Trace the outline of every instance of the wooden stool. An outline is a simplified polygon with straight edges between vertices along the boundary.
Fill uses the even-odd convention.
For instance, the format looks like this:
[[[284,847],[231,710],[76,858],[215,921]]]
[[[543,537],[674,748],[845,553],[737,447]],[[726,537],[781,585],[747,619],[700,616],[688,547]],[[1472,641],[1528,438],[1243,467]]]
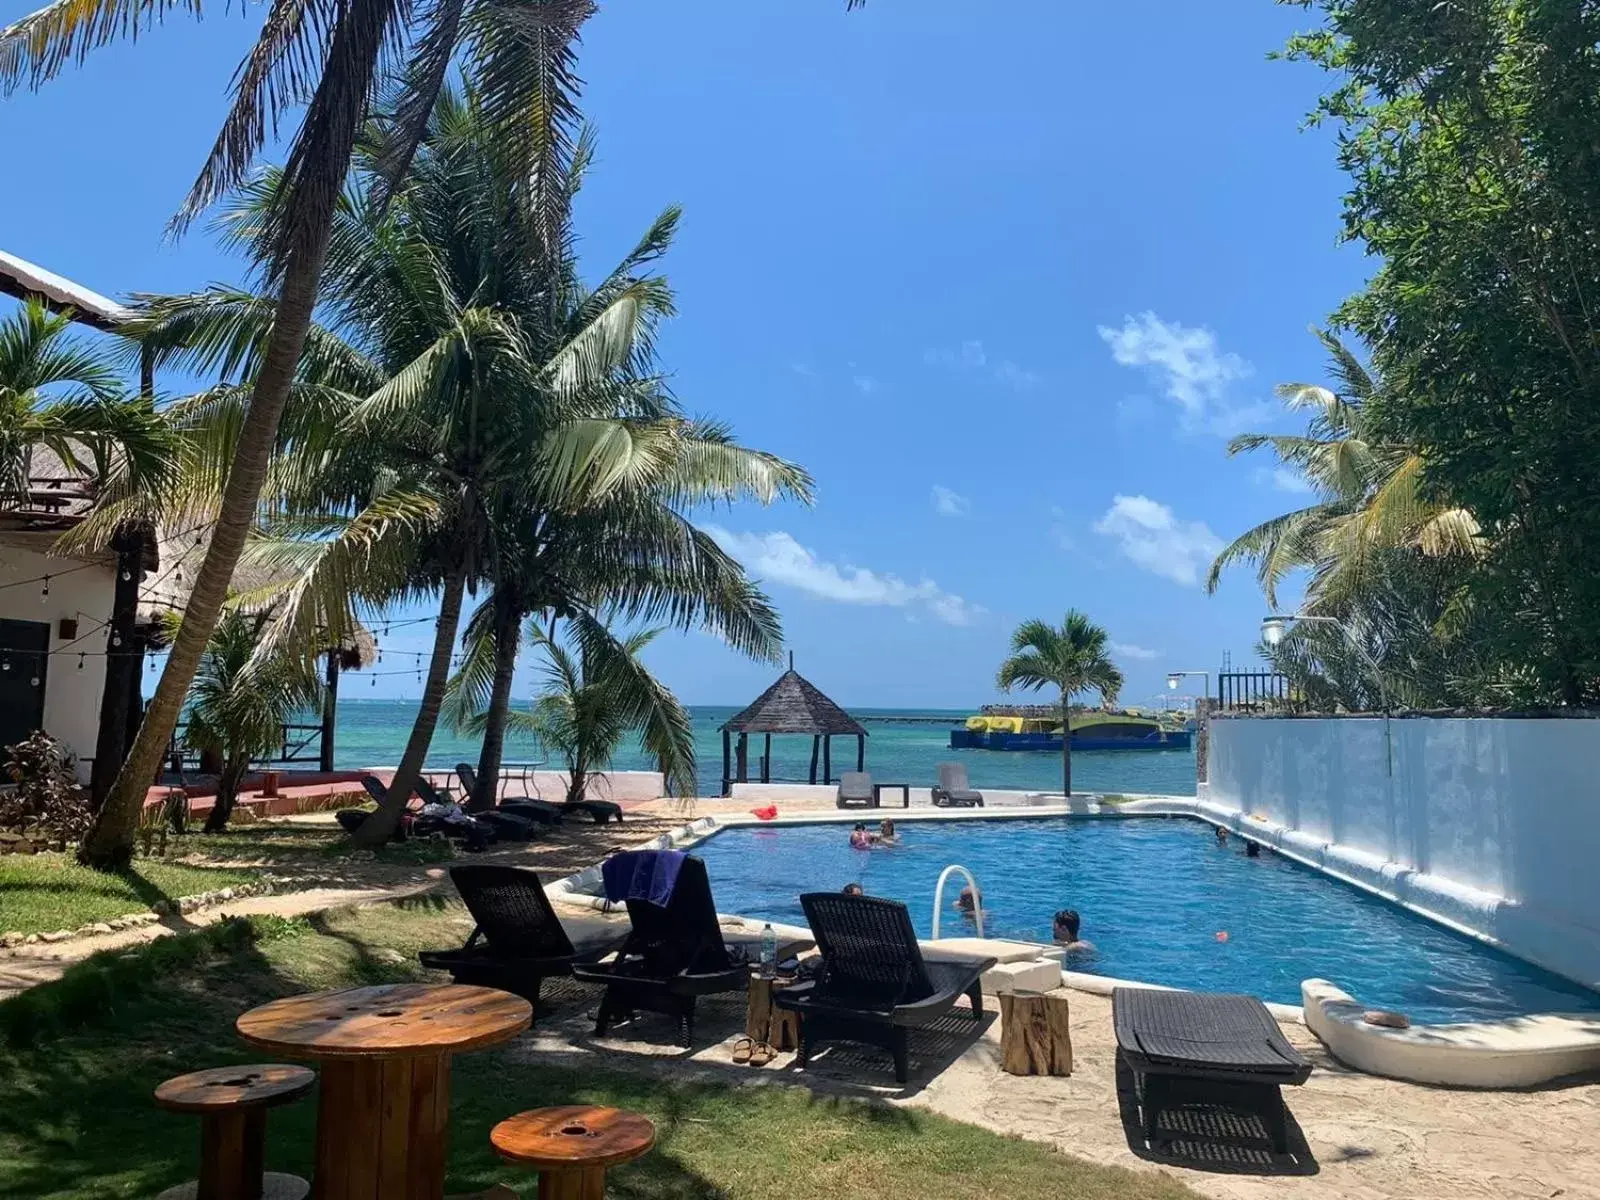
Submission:
[[[767,1043],[778,1051],[798,1050],[800,1017],[798,1012],[779,1008],[772,1002],[775,989],[791,985],[792,981],[783,983],[754,974],[750,982],[748,994],[746,1035],[757,1043]]]
[[[1045,993],[1020,991],[999,994],[1002,1023],[1002,1070],[1015,1075],[1038,1075],[1067,1076],[1072,1074],[1073,1060],[1069,1022],[1069,1001],[1064,991]]]
[[[653,1122],[637,1113],[597,1106],[559,1106],[526,1111],[499,1123],[491,1132],[491,1142],[503,1159],[539,1170],[538,1200],[604,1200],[606,1168],[632,1160],[648,1151],[656,1141]]]
[[[306,1068],[286,1065],[255,1065],[209,1069],[166,1080],[155,1092],[156,1105],[172,1111],[198,1114],[201,1119],[201,1162],[199,1179],[164,1191],[157,1200],[302,1200],[310,1191],[309,1183],[295,1176],[264,1172],[266,1109],[296,1100],[311,1089],[316,1075]]]

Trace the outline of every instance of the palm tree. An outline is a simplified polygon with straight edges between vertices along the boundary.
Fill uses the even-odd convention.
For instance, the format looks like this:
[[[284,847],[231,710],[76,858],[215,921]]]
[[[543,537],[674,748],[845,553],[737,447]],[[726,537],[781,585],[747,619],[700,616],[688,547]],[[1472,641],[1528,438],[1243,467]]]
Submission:
[[[1277,605],[1277,586],[1295,569],[1312,570],[1305,607],[1315,611],[1347,602],[1368,586],[1385,550],[1404,547],[1432,557],[1480,556],[1483,548],[1476,522],[1467,510],[1426,500],[1420,488],[1422,461],[1415,449],[1384,440],[1374,427],[1371,404],[1382,386],[1332,332],[1314,331],[1330,355],[1329,371],[1340,390],[1304,383],[1280,384],[1274,391],[1291,410],[1311,412],[1306,435],[1242,434],[1230,441],[1229,455],[1270,448],[1283,466],[1303,480],[1314,498],[1307,506],[1268,520],[1239,536],[1216,557],[1207,579],[1207,591],[1214,592],[1226,567],[1237,562],[1255,563],[1258,581],[1270,605]]]
[[[1060,628],[1038,619],[1026,621],[1013,633],[1011,655],[1002,663],[997,676],[997,686],[1005,692],[1017,686],[1036,691],[1052,685],[1059,690],[1063,746],[1063,787],[1065,795],[1071,796],[1070,701],[1074,695],[1091,690],[1099,692],[1103,704],[1114,704],[1123,683],[1123,675],[1107,656],[1108,634],[1078,610],[1069,609]]]
[[[328,325],[315,324],[279,438],[280,450],[248,562],[295,576],[268,641],[284,647],[348,632],[356,610],[436,592],[443,601],[421,707],[387,803],[361,835],[397,817],[424,760],[442,702],[466,591],[486,585],[501,637],[487,641],[502,686],[471,700],[486,716],[487,779],[496,773],[521,619],[532,612],[613,612],[630,621],[705,626],[739,649],[771,657],[779,641],[776,615],[737,565],[686,518],[689,508],[742,496],[809,498],[809,478],[790,463],[737,446],[719,426],[684,419],[649,362],[655,322],[672,309],[665,282],[643,271],[667,246],[677,215],[669,209],[613,273],[592,289],[580,285],[567,220],[561,218],[554,253],[533,191],[506,174],[512,164],[474,104],[446,92],[405,186],[385,210],[370,200],[377,173],[363,169],[338,212],[325,290]],[[216,290],[153,301],[135,327],[158,361],[221,372],[231,381],[189,402],[184,417],[228,435],[266,341],[271,305],[245,292]],[[240,242],[254,247],[278,183],[269,173],[227,217]],[[586,152],[562,179],[541,184],[571,198]],[[484,610],[471,625],[481,641]],[[209,453],[225,456],[225,436]]]
[[[197,478],[184,470],[182,436],[147,394],[125,396],[114,355],[70,336],[73,313],[51,313],[42,302],[30,299],[0,323],[0,508],[26,501],[31,460],[41,451],[93,480],[94,503],[84,520],[57,540],[53,552],[81,556],[113,550],[117,557],[109,635],[113,648],[106,655],[99,724],[91,783],[92,805],[102,802],[126,748],[128,706],[135,698],[143,652],[134,635],[144,550],[182,481]]]
[[[185,618],[138,735],[102,812],[109,814],[80,846],[80,859],[92,865],[113,866],[131,855],[131,839],[124,834],[180,715],[185,693],[198,668],[256,513],[278,427],[301,361],[329,246],[334,212],[369,103],[386,74],[386,56],[405,51],[410,58],[391,72],[405,81],[383,154],[384,177],[390,185],[403,177],[458,47],[481,85],[486,118],[496,126],[509,153],[523,153],[534,139],[556,159],[573,148],[564,137],[536,139],[537,130],[560,125],[570,115],[575,39],[595,7],[590,0],[447,0],[415,10],[380,0],[273,0],[256,45],[239,70],[232,109],[176,223],[180,226],[244,180],[267,137],[287,110],[305,102],[302,122],[288,149],[280,204],[274,209],[263,281],[276,300],[270,332],[238,434],[216,523],[188,598]],[[147,30],[173,7],[165,1],[134,11],[114,0],[56,0],[0,31],[0,92],[40,85],[100,45]],[[524,153],[529,175],[553,164]]]
[[[280,654],[259,657],[257,650],[263,628],[270,622],[270,615],[229,609],[221,617],[203,657],[186,705],[185,745],[218,755],[222,763],[215,803],[205,824],[205,832],[224,832],[249,764],[280,745],[283,725],[296,715],[320,704],[321,684],[314,669],[299,656]]]
[[[559,755],[567,766],[569,803],[584,800],[589,778],[608,767],[628,733],[637,733],[644,749],[660,766],[669,794],[690,798],[696,791],[692,720],[670,690],[654,678],[637,656],[663,630],[650,628],[617,640],[601,623],[585,618],[569,623],[569,633],[564,642],[536,625],[530,632],[530,641],[544,653],[543,688],[521,726],[534,736],[546,751]]]

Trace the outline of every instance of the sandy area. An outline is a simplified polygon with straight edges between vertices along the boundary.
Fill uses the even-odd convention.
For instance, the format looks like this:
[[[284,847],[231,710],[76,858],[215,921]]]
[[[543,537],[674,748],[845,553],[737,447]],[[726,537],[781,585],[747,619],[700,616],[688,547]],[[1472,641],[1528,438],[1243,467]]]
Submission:
[[[1600,1079],[1525,1092],[1497,1093],[1426,1088],[1351,1072],[1333,1061],[1303,1025],[1285,1025],[1289,1038],[1317,1065],[1307,1085],[1286,1091],[1292,1117],[1290,1157],[1273,1158],[1255,1119],[1228,1121],[1216,1112],[1185,1114],[1198,1136],[1159,1156],[1142,1147],[1127,1082],[1117,1078],[1109,999],[1070,991],[1075,1068],[1071,1078],[1018,1078],[999,1071],[999,1023],[991,1011],[980,1034],[963,1010],[933,1029],[912,1037],[913,1079],[904,1089],[895,1084],[886,1053],[844,1046],[817,1056],[810,1070],[800,1071],[789,1054],[760,1069],[731,1065],[731,1041],[743,1031],[743,998],[703,1001],[696,1051],[673,1048],[669,1023],[649,1015],[600,1044],[589,1035],[596,994],[568,982],[553,985],[554,1011],[508,1053],[540,1059],[604,1056],[630,1068],[709,1078],[733,1085],[787,1084],[920,1106],[1001,1132],[1040,1141],[1096,1162],[1168,1172],[1204,1195],[1230,1200],[1280,1196],[1348,1200],[1446,1200],[1600,1196]]]

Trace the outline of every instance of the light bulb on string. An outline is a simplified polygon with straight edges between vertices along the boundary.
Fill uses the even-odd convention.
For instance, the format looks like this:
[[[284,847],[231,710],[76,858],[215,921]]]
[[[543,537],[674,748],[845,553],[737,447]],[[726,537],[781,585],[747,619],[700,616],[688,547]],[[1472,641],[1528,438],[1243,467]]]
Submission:
[[[113,647],[120,647],[122,643],[122,638],[119,631],[113,631],[110,638],[110,642]]]
[[[125,568],[121,572],[121,579],[124,581],[128,581],[132,579],[131,571]]]
[[[0,662],[0,671],[9,672],[11,669],[11,662],[9,658],[7,658]]]
[[[80,672],[84,669],[85,661],[85,652],[80,652],[77,668]]]
[[[41,684],[40,676],[36,673],[30,678],[30,686],[37,688]]]
[[[43,583],[40,600],[42,604],[47,602],[50,594],[50,576],[46,574],[43,578]]]

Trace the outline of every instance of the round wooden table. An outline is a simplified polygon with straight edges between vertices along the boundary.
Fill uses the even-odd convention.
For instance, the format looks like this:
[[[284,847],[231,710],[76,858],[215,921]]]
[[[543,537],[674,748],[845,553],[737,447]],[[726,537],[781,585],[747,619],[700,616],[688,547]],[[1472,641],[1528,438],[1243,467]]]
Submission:
[[[212,1068],[165,1080],[155,1091],[155,1104],[165,1109],[201,1117],[201,1157],[199,1179],[165,1190],[157,1200],[303,1200],[309,1187],[295,1176],[264,1172],[266,1109],[291,1102],[309,1092],[315,1083],[315,1074],[304,1067],[272,1064]]]
[[[530,1026],[533,1012],[527,1000],[495,989],[454,985],[401,984],[356,988],[291,997],[258,1007],[237,1018],[236,1031],[252,1045],[292,1057],[318,1060],[321,1064],[313,1191],[316,1200],[440,1200],[444,1193],[450,1055],[506,1042]]]
[[[503,1159],[539,1170],[538,1200],[604,1200],[606,1169],[645,1154],[655,1143],[654,1123],[640,1114],[612,1108],[579,1105],[552,1107],[523,1112],[497,1124],[491,1132],[491,1142]]]

